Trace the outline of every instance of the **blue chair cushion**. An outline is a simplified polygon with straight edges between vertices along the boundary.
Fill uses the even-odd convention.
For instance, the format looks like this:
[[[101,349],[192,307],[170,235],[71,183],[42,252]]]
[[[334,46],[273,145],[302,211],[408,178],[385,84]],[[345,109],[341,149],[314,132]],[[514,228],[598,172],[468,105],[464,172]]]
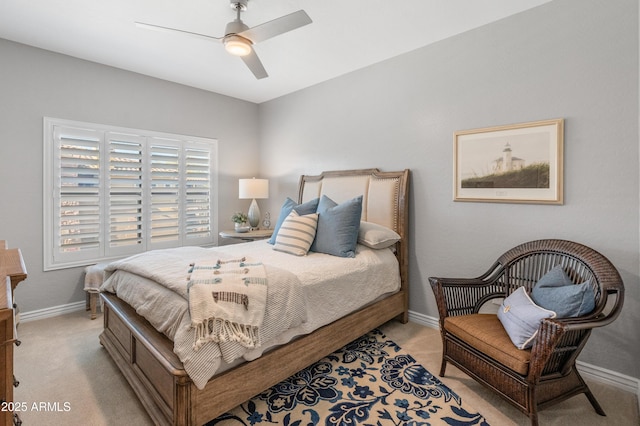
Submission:
[[[576,317],[588,314],[595,308],[595,292],[591,280],[588,280],[580,284],[574,284],[563,269],[561,265],[557,265],[541,278],[534,286],[531,297],[534,302],[540,306],[556,312],[558,318]]]

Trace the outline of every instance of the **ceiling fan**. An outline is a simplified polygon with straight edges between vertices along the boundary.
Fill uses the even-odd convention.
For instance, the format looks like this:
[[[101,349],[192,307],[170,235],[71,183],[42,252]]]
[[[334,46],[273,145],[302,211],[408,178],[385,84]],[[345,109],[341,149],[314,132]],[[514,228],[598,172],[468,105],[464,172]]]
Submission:
[[[198,33],[146,23],[140,22],[134,23],[140,27],[156,30],[182,33],[211,40],[221,41],[229,53],[241,58],[258,80],[269,76],[254,49],[252,45],[311,23],[311,19],[303,9],[250,28],[241,20],[241,12],[246,11],[248,0],[230,0],[230,7],[236,11],[236,19],[226,24],[225,35],[221,37],[216,37]]]

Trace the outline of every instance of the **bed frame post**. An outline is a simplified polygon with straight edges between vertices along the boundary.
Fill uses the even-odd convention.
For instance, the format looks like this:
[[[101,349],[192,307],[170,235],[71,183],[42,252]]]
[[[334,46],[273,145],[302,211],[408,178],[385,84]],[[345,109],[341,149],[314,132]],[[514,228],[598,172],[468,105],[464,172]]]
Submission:
[[[404,298],[405,308],[403,313],[397,319],[404,324],[408,323],[409,295],[409,264],[408,259],[409,253],[408,249],[409,245],[409,210],[408,206],[409,190],[409,182],[410,176],[409,169],[405,169],[403,177],[400,182],[398,201],[398,230],[402,240],[398,243],[399,247],[397,247],[401,279],[401,286],[404,293]]]

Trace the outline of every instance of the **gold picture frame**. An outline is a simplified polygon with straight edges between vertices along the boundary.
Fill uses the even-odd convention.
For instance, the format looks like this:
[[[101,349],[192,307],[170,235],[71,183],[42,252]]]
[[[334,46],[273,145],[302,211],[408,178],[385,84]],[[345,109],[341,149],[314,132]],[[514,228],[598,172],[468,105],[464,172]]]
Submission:
[[[563,205],[563,147],[564,119],[553,119],[454,132],[454,201],[517,203],[556,204]]]

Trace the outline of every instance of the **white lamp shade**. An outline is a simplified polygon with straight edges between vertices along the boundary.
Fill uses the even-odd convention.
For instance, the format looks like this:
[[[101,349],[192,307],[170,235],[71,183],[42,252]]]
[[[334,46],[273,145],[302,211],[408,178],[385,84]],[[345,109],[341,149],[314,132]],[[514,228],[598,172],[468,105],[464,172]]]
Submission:
[[[254,178],[250,179],[239,179],[239,199],[265,199],[269,197],[269,183],[268,179],[257,179]]]

